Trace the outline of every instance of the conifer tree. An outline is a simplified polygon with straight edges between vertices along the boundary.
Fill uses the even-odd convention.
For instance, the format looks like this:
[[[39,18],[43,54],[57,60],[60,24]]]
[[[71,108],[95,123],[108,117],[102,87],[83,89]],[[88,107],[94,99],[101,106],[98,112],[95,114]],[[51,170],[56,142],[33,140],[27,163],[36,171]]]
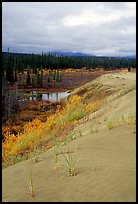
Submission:
[[[42,87],[43,85],[43,67],[41,65],[41,78],[40,76],[41,80],[40,83]]]
[[[26,82],[27,86],[31,86],[31,82],[30,71],[30,67],[28,66],[27,74],[27,78]]]
[[[13,67],[14,71],[14,81],[17,82],[17,69],[16,71],[17,67],[16,58],[14,58],[14,63]]]
[[[8,80],[11,84],[14,83],[14,78],[13,69],[12,65],[10,61],[10,53],[9,48],[8,48],[6,60],[6,76],[7,82]]]

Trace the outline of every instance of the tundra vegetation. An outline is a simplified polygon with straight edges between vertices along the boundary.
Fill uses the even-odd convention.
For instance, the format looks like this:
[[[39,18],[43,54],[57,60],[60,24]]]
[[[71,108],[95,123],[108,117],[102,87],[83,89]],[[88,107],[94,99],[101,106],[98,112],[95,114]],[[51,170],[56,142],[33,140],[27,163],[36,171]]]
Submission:
[[[6,167],[29,157],[30,153],[36,154],[44,151],[54,146],[55,140],[64,142],[65,140],[69,141],[76,138],[76,135],[69,135],[70,131],[80,123],[86,121],[89,117],[89,113],[94,112],[104,103],[106,97],[114,91],[104,88],[102,84],[89,82],[82,86],[78,87],[75,91],[70,94],[67,99],[53,103],[41,101],[30,101],[23,100],[25,96],[20,91],[24,89],[41,88],[58,87],[60,83],[64,80],[65,67],[68,68],[72,67],[75,75],[78,67],[83,80],[84,71],[89,72],[102,68],[106,70],[111,70],[117,68],[123,71],[128,71],[127,67],[135,68],[135,60],[117,59],[113,58],[109,59],[105,58],[87,57],[66,57],[60,56],[58,57],[51,54],[46,55],[42,53],[42,55],[26,54],[18,54],[10,53],[8,48],[8,52],[2,54],[3,77],[2,80],[2,136],[3,140],[2,145],[2,163],[3,167]],[[68,165],[74,160],[70,154],[68,158],[62,153]],[[107,127],[111,128],[111,121],[109,125],[109,122]],[[41,111],[44,107],[45,102],[45,111]],[[122,67],[126,67],[126,69],[121,69]],[[94,132],[92,128],[90,132]],[[82,135],[81,131],[78,135]],[[66,71],[69,72],[70,68]],[[87,68],[84,68],[85,64]],[[76,81],[78,76],[76,75]]]
[[[29,158],[30,151],[35,153],[36,150],[42,152],[49,148],[53,146],[55,141],[65,141],[65,139],[70,140],[77,138],[75,135],[70,135],[69,132],[81,122],[85,122],[89,116],[88,116],[90,112],[96,111],[102,104],[106,97],[112,93],[110,91],[102,88],[102,86],[92,82],[88,83],[86,89],[85,86],[87,85],[81,87],[76,90],[77,93],[73,92],[69,95],[67,100],[62,101],[62,107],[59,103],[54,113],[49,115],[45,121],[41,121],[40,119],[36,118],[31,121],[26,123],[22,126],[22,130],[16,131],[16,136],[9,128],[5,130],[3,129],[5,136],[4,142],[2,144],[2,149],[3,149],[2,153],[3,167],[5,167],[21,160]],[[84,90],[82,95],[82,89],[83,91],[85,87],[85,92]],[[83,121],[79,120],[83,118]]]

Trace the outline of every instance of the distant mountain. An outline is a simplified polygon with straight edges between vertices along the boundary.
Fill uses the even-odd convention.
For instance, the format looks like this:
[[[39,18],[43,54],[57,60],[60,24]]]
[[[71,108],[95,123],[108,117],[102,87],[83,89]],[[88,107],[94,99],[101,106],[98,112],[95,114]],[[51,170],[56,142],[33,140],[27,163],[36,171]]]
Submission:
[[[96,55],[82,53],[76,52],[63,52],[57,51],[53,51],[49,53],[59,56],[94,56]],[[47,54],[46,52],[45,54]]]
[[[123,58],[136,59],[136,55],[132,55],[130,56],[124,56]]]
[[[119,58],[132,59],[132,60],[136,59],[136,55],[132,55],[128,56],[113,56],[110,58]],[[106,57],[106,56],[105,55],[105,57]]]
[[[75,57],[79,56],[78,57],[82,56],[86,57],[88,56],[100,58],[125,58],[132,59],[136,59],[136,55],[121,56],[112,56],[114,55],[110,56],[102,55],[98,56],[100,55],[89,54],[78,52],[66,52],[62,51],[64,52],[60,51],[53,51],[51,52],[45,52],[42,54],[50,54],[48,53],[58,56],[77,56]],[[26,54],[31,54],[29,53],[10,53],[13,54],[19,54],[17,55]],[[3,55],[5,55],[8,53],[6,52],[2,52]]]
[[[87,54],[89,53],[85,54],[87,53],[75,52],[67,52],[57,51],[53,51],[49,53],[59,56],[83,56],[88,57],[86,56],[100,57],[105,57],[109,58],[109,56],[104,55],[102,56],[97,56],[93,54]],[[110,57],[117,58],[123,58],[136,59],[136,55],[131,55],[129,56],[110,56]],[[48,52],[45,52],[45,54],[48,54]]]

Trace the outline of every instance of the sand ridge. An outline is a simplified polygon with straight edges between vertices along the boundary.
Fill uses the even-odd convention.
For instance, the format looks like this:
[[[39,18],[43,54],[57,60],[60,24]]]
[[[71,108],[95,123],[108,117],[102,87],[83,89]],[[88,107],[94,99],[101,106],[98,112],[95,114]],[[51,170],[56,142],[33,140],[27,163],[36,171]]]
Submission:
[[[136,124],[128,124],[120,125],[111,129],[107,128],[107,122],[115,117],[124,115],[126,118],[130,113],[134,113],[136,109],[135,73],[115,73],[113,74],[107,74],[95,80],[99,80],[106,85],[115,86],[118,91],[117,93],[125,87],[128,90],[131,85],[132,87],[129,91],[120,95],[110,102],[105,104],[99,111],[101,114],[97,113],[97,118],[94,119],[93,114],[89,115],[89,120],[84,124],[82,124],[77,128],[82,131],[82,136],[70,142],[66,145],[62,146],[63,151],[70,148],[77,163],[76,167],[79,173],[77,176],[68,176],[64,173],[66,169],[62,166],[59,166],[58,171],[55,171],[55,152],[53,148],[39,156],[39,161],[32,164],[32,173],[35,197],[33,199],[29,193],[30,167],[29,160],[17,163],[2,170],[2,201],[5,202],[15,202],[76,202],[135,202],[136,200]],[[61,154],[59,163],[66,164]],[[93,124],[98,130],[92,133]]]

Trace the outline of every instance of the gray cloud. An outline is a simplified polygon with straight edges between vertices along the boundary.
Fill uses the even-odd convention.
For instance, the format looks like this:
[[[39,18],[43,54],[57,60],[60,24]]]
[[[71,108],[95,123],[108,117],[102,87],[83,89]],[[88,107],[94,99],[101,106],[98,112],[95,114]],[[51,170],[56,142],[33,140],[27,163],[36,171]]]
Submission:
[[[62,51],[72,51],[89,53],[99,55],[122,55],[135,54],[136,50],[136,2],[63,2],[2,2],[2,47],[3,51],[7,51],[8,46],[12,52],[16,52],[39,53],[47,51],[61,50]]]

